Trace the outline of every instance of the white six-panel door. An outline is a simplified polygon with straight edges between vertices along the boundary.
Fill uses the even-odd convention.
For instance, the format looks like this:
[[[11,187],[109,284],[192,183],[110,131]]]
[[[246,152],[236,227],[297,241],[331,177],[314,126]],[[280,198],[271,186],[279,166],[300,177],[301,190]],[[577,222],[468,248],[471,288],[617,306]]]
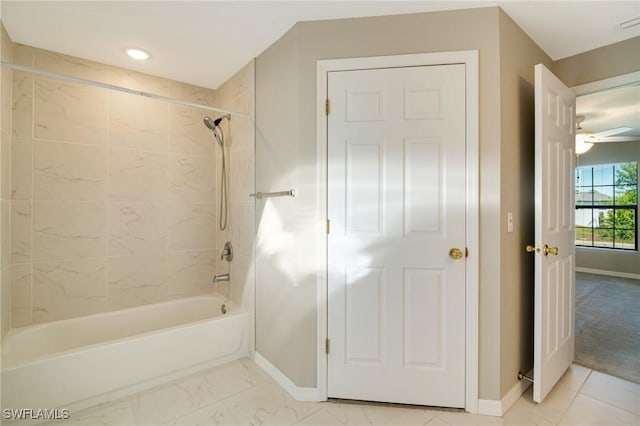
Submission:
[[[328,334],[330,341],[328,360],[328,397],[455,407],[465,407],[465,65],[450,65],[329,72],[327,93],[332,106],[328,119],[328,217],[330,221],[328,244]]]
[[[535,224],[536,246],[535,274],[534,343],[534,382],[533,393],[535,401],[541,402],[571,364],[574,358],[574,329],[575,315],[574,308],[575,280],[574,179],[575,157],[575,94],[542,65],[535,65],[535,112],[536,116],[535,133]]]

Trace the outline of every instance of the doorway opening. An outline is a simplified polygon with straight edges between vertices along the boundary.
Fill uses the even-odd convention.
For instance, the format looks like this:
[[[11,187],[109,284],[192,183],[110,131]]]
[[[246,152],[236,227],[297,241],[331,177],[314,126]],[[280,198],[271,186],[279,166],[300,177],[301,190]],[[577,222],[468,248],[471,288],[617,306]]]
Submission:
[[[576,111],[579,123],[578,136],[591,148],[578,156],[577,169],[583,171],[595,170],[596,175],[576,176],[576,348],[575,363],[640,384],[640,342],[637,338],[637,331],[640,326],[640,312],[637,307],[640,296],[640,255],[638,251],[637,184],[637,165],[640,161],[640,73],[637,72],[573,88],[577,94]]]

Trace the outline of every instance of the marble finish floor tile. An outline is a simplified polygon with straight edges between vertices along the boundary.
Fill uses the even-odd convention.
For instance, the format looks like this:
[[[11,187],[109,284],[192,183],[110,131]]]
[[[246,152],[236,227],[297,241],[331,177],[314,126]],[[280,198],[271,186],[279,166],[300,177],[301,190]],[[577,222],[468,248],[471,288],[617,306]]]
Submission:
[[[420,425],[426,425],[433,419],[435,415],[444,413],[433,410],[428,410],[421,407],[412,407],[408,408],[401,405],[396,405],[357,403],[342,403],[333,401],[328,403],[321,411],[325,411],[338,421],[328,424],[349,425],[393,425],[397,426]]]
[[[272,425],[276,426],[293,425],[321,408],[323,404],[296,401],[292,398],[281,387],[274,383],[258,385],[224,400],[225,404],[240,425]]]
[[[167,425],[179,426],[198,425],[274,425],[335,426],[387,425],[391,426],[428,425],[484,425],[488,426],[529,425],[565,425],[572,426],[595,425],[640,425],[640,417],[637,412],[640,395],[640,386],[575,365],[571,367],[543,403],[537,404],[532,401],[530,389],[524,393],[503,417],[473,415],[455,410],[334,400],[314,403],[296,401],[269,376],[251,360],[243,359],[179,379],[127,397],[71,414],[70,420],[52,422],[51,425],[116,426]]]
[[[104,404],[87,409],[77,413],[71,413],[70,419],[61,423],[66,426],[100,426],[104,425],[133,426],[137,426],[130,403],[127,401],[118,401]],[[58,420],[49,424],[55,425],[60,423]]]
[[[584,395],[629,412],[636,415],[640,415],[640,384],[633,383],[616,377],[611,376],[595,371],[593,371],[584,385],[581,392]]]
[[[595,425],[599,426],[602,425],[611,426],[624,425],[632,426],[640,424],[640,418],[628,412],[602,402],[583,395],[578,395],[573,403],[558,424],[561,425],[576,425],[586,426]]]

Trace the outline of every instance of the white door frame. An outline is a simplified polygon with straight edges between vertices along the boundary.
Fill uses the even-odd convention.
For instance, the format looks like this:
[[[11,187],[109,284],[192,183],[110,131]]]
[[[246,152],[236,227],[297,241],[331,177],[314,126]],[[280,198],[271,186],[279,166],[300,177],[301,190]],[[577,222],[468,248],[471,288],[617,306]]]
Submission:
[[[328,60],[317,61],[317,170],[320,187],[317,200],[318,210],[318,258],[317,307],[317,384],[322,399],[327,400],[327,370],[328,358],[325,352],[325,342],[328,334],[327,325],[328,282],[327,239],[327,131],[328,121],[325,109],[328,85],[328,72],[339,71],[399,67],[457,64],[465,64],[466,70],[466,177],[466,243],[470,254],[465,263],[466,269],[465,343],[466,349],[465,410],[471,413],[477,413],[478,408],[479,324],[479,153],[479,92],[478,51],[446,52]]]
[[[628,85],[640,82],[640,71],[629,73],[605,79],[570,87],[576,94],[578,96],[590,94],[614,88]]]

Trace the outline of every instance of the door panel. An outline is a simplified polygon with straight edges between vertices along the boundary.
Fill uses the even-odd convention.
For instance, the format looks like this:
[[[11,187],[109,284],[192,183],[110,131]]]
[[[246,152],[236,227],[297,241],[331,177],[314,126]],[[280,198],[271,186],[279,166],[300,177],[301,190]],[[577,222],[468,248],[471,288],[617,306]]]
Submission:
[[[370,235],[382,235],[382,180],[382,160],[381,155],[383,151],[384,142],[371,140],[364,141],[348,140],[346,144],[346,177],[347,203],[346,207],[347,227],[348,234],[353,235],[365,234]],[[359,182],[366,182],[366,185],[360,185]]]
[[[331,113],[328,118],[328,216],[331,222],[331,231],[328,237],[328,335],[332,345],[328,360],[328,397],[458,407],[465,406],[465,259],[450,259],[448,252],[453,246],[465,251],[465,65],[447,65],[334,72],[329,73],[328,85]]]
[[[404,272],[404,346],[404,368],[441,368],[442,358],[441,354],[443,331],[443,312],[444,306],[443,271],[437,271],[425,269],[407,268]]]
[[[410,139],[405,142],[404,210],[405,236],[414,233],[438,233],[441,229],[441,201],[441,176],[442,165],[441,150],[441,142],[436,140],[420,139]]]
[[[369,268],[356,267],[347,269],[345,288],[347,305],[345,310],[346,314],[346,331],[345,335],[346,349],[346,359],[348,364],[371,363],[381,364],[383,360],[384,335],[381,326],[385,323],[383,310],[385,293],[384,288],[384,270],[380,268]]]
[[[535,184],[536,198],[535,217],[537,253],[535,263],[534,353],[534,401],[541,402],[574,360],[574,326],[575,264],[574,197],[575,121],[575,94],[542,65],[537,65],[535,69],[536,133],[536,176]],[[551,248],[551,252],[545,254],[545,246]]]

